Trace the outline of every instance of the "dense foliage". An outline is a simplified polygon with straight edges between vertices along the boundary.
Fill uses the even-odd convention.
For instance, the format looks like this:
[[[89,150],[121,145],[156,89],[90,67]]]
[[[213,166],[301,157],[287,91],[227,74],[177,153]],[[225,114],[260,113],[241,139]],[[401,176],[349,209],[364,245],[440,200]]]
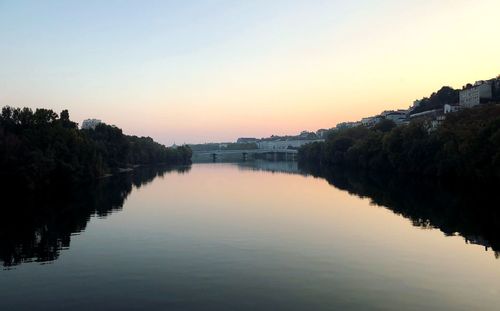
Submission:
[[[154,141],[148,137],[125,136],[120,128],[104,124],[98,125],[95,129],[83,130],[78,129],[77,123],[71,121],[67,110],[62,111],[60,115],[51,110],[45,109],[37,109],[33,112],[30,108],[19,109],[6,106],[2,110],[0,118],[0,172],[3,178],[9,178],[23,182],[32,186],[57,182],[61,183],[92,179],[116,171],[136,165],[147,164],[184,164],[190,162],[191,152],[189,147],[168,148]]]
[[[468,109],[448,115],[444,122],[435,131],[431,131],[425,122],[412,122],[408,125],[398,126],[387,120],[372,128],[360,126],[331,133],[325,142],[317,142],[303,146],[299,151],[299,160],[303,163],[312,163],[325,166],[339,166],[444,177],[464,177],[480,179],[491,178],[500,178],[500,106],[487,105],[478,108]]]
[[[420,105],[413,110],[412,113],[417,113],[430,110],[438,109],[442,109],[445,104],[453,104],[458,103],[459,99],[459,90],[457,90],[447,86],[445,86],[436,92],[432,93],[429,97],[425,97],[420,101]]]

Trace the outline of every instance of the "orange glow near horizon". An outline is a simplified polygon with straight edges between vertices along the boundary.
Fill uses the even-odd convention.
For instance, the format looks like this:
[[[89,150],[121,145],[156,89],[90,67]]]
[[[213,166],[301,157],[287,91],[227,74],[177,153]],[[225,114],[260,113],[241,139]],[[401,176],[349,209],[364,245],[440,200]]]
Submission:
[[[0,67],[5,68],[0,75],[0,105],[44,107],[56,110],[69,109],[73,120],[79,122],[87,118],[97,118],[123,128],[126,133],[150,136],[163,143],[194,143],[216,141],[233,141],[239,137],[263,137],[275,134],[295,134],[303,130],[330,128],[343,121],[354,121],[389,109],[406,108],[415,100],[429,95],[444,85],[458,88],[469,82],[492,78],[500,74],[500,40],[493,40],[498,36],[497,13],[500,9],[500,2],[491,0],[476,2],[467,1],[439,2],[425,0],[412,4],[386,0],[381,2],[357,1],[352,3],[320,2],[313,4],[295,1],[287,5],[262,3],[229,5],[219,13],[203,12],[202,4],[171,8],[157,7],[155,12],[140,8],[127,8],[155,16],[154,23],[146,19],[135,22],[125,18],[129,11],[116,13],[109,7],[110,19],[116,18],[121,28],[110,26],[104,17],[95,21],[99,25],[106,25],[105,32],[93,32],[86,19],[75,16],[77,26],[70,25],[66,32],[57,27],[62,20],[54,19],[53,25],[45,22],[40,41],[19,36],[0,31],[9,47],[0,53]],[[0,14],[0,20],[21,19],[28,13],[12,9],[11,15]],[[198,23],[174,17],[177,10],[198,17]],[[35,36],[39,30],[24,24],[19,31]],[[59,42],[54,36],[58,32],[67,40]],[[42,13],[33,13],[33,26]]]

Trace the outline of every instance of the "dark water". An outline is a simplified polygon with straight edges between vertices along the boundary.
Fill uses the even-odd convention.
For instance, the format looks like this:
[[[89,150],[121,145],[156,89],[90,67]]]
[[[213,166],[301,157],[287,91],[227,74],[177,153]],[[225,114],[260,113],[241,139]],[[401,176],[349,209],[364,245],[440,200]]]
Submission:
[[[240,164],[195,164],[190,168],[174,169],[149,169],[105,179],[96,184],[47,193],[42,198],[4,189],[0,233],[0,310],[269,310],[498,310],[500,299],[499,223],[495,195],[414,181],[342,172],[325,172],[310,174],[299,171],[294,163],[252,162]]]

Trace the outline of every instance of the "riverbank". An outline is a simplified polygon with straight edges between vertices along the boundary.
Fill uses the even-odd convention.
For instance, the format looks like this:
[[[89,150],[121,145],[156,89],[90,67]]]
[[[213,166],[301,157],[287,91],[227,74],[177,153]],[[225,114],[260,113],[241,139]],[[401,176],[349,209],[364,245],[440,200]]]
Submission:
[[[298,157],[300,163],[312,166],[325,167],[341,166],[347,168],[372,171],[397,173],[446,179],[456,179],[482,181],[491,180],[500,180],[500,107],[496,105],[486,105],[481,107],[463,110],[449,115],[437,129],[432,130],[426,120],[414,121],[407,125],[396,126],[392,121],[386,120],[373,127],[360,126],[353,128],[335,131],[331,133],[324,143],[313,143],[300,147]]]
[[[66,109],[59,114],[49,109],[37,109],[33,111],[28,108],[14,108],[7,106],[2,109],[0,117],[0,171],[3,178],[14,180],[32,189],[57,184],[63,185],[72,183],[91,181],[106,175],[128,170],[138,165],[155,165],[159,164],[182,165],[191,163],[191,150],[188,146],[167,147],[155,141],[149,137],[141,137],[124,134],[120,128],[100,122],[92,127],[79,129],[77,123],[70,120],[69,113]]]

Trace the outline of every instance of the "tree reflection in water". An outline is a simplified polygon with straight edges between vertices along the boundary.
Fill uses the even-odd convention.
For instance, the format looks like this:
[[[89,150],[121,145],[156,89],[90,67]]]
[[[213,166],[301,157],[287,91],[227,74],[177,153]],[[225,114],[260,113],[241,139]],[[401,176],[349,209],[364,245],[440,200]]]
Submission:
[[[331,185],[363,198],[370,198],[373,204],[385,207],[397,214],[410,219],[414,225],[424,228],[438,228],[447,235],[459,235],[465,238],[465,242],[482,245],[487,249],[491,248],[498,259],[500,248],[500,194],[494,190],[496,185],[446,184],[408,177],[348,171],[339,169],[298,168],[294,162],[282,163],[278,162],[257,161],[250,163],[239,163],[239,168],[243,170],[260,170],[278,173],[310,175],[327,180]],[[2,201],[0,223],[0,260],[6,268],[26,262],[49,262],[57,259],[61,250],[69,247],[72,235],[83,231],[92,216],[105,217],[111,213],[121,209],[125,200],[134,187],[139,188],[170,171],[187,172],[191,167],[175,168],[148,167],[139,169],[133,172],[102,179],[94,184],[40,190],[36,193],[22,191],[21,188],[6,184],[1,187]]]
[[[191,167],[178,167],[174,168],[160,167],[143,167],[132,172],[104,178],[92,184],[67,186],[63,188],[39,190],[35,193],[26,191],[21,187],[7,184],[5,181],[0,190],[3,202],[0,210],[2,214],[0,218],[0,260],[4,267],[10,267],[26,262],[49,262],[57,259],[62,249],[69,248],[72,235],[83,231],[92,216],[105,217],[113,212],[121,209],[125,200],[134,187],[139,188],[147,184],[157,177],[171,171],[187,172]]]
[[[424,228],[436,228],[442,231],[447,236],[459,235],[464,237],[466,243],[483,245],[487,251],[490,247],[494,251],[495,257],[499,259],[500,251],[500,194],[496,189],[496,184],[480,184],[468,182],[441,182],[406,176],[385,175],[380,173],[351,171],[338,168],[301,167],[302,172],[306,172],[314,176],[326,179],[331,185],[363,198],[369,198],[373,204],[385,207],[397,214],[412,220],[413,225]]]

